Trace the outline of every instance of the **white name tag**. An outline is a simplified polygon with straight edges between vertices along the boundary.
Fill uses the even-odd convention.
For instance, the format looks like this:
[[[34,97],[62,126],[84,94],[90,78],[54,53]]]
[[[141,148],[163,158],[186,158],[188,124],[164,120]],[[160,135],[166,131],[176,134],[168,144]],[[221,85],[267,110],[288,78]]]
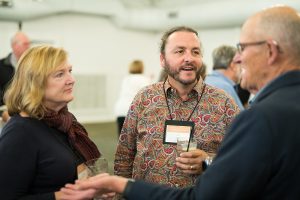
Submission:
[[[194,130],[194,122],[188,121],[167,120],[166,120],[165,124],[164,135],[164,139],[163,143],[177,144],[177,139],[178,137],[185,138],[188,140],[189,140]]]

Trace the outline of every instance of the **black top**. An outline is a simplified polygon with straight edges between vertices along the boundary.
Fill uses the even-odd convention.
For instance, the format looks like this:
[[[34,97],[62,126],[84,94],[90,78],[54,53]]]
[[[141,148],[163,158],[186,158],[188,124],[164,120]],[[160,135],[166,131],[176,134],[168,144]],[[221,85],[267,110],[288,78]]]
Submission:
[[[300,200],[300,186],[299,182],[300,178],[300,158],[299,154],[300,150],[300,128],[299,124],[300,114],[300,71],[295,71],[286,73],[270,83],[257,97],[249,109],[241,112],[233,122],[224,139],[217,155],[212,163],[202,175],[198,179],[195,187],[183,189],[166,188],[141,181],[137,181],[131,184],[131,189],[123,195],[129,200],[139,199],[148,200],[180,199],[193,200],[254,200],[270,200],[277,199]]]
[[[0,138],[0,198],[6,200],[18,199],[35,200],[54,200],[54,192],[58,191],[67,183],[72,183],[77,177],[77,166],[81,161],[72,150],[67,139],[67,135],[46,125],[43,121],[31,118],[25,118],[18,115],[12,117],[3,129]]]
[[[15,70],[13,66],[10,62],[11,53],[8,56],[0,60],[0,106],[4,104],[3,100],[3,96],[6,88],[7,88],[8,84],[11,80],[15,72]]]
[[[250,97],[250,92],[248,90],[241,88],[241,85],[239,84],[235,86],[235,89],[241,101],[244,106],[247,105],[248,102]]]

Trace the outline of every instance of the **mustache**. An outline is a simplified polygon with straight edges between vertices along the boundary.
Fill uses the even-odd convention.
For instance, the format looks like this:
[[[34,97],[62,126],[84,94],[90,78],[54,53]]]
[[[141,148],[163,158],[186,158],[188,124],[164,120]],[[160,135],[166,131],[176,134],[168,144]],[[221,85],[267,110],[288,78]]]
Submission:
[[[194,64],[190,63],[186,63],[188,64],[185,64],[181,66],[180,65],[180,70],[184,70],[184,68],[193,68],[191,69],[195,71],[197,68]]]

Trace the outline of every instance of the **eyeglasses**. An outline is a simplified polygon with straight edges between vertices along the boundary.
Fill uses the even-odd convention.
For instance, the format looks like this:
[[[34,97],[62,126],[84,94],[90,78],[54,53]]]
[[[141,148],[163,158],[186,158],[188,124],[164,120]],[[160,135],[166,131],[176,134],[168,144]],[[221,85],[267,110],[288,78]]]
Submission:
[[[252,46],[265,44],[267,41],[265,40],[263,41],[254,42],[244,43],[238,43],[237,45],[237,49],[239,53],[242,53],[247,46]]]

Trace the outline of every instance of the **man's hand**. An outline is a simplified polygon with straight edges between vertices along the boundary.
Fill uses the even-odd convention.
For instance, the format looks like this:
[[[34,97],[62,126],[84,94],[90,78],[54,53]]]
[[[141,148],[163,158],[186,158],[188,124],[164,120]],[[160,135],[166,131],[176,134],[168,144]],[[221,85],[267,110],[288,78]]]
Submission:
[[[189,174],[201,174],[202,172],[202,164],[203,160],[209,155],[207,153],[199,149],[196,149],[196,150],[185,152],[180,153],[180,156],[176,158],[176,166],[184,172],[184,173]]]
[[[60,199],[63,200],[86,200],[91,199],[94,197],[100,197],[103,199],[111,199],[115,194],[116,193],[122,194],[123,193],[125,188],[128,181],[128,179],[121,177],[115,176],[111,176],[107,174],[100,174],[98,175],[90,178],[86,180],[77,180],[75,184],[66,184],[65,188],[60,189]]]

